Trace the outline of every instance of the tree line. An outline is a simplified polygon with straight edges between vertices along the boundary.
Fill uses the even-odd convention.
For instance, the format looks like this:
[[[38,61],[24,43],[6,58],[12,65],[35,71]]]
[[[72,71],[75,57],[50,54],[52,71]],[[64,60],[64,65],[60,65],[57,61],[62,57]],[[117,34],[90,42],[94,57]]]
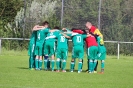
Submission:
[[[32,27],[36,24],[40,24],[42,21],[46,20],[50,22],[50,27],[58,26],[61,27],[61,2],[62,4],[61,0],[10,0],[12,1],[6,0],[0,0],[2,2],[0,6],[0,19],[0,37],[21,38],[29,38],[30,36]],[[102,0],[101,9],[101,26],[99,30],[101,31],[104,36],[104,40],[115,41],[121,41],[132,42],[133,40],[133,34],[132,36],[133,30],[133,1],[131,0]],[[63,27],[74,28],[72,27],[78,28],[85,29],[85,23],[88,21],[92,22],[93,24],[97,26],[98,22],[98,15],[99,1],[101,0],[64,0],[64,5],[63,10],[64,8],[63,17]],[[14,41],[4,40],[2,43],[4,48],[9,49],[18,49],[21,45],[22,49],[27,49],[28,42],[26,41]],[[121,44],[120,49],[120,50],[122,54],[131,55],[133,54],[133,49],[131,44]],[[105,43],[105,44],[107,48],[108,54],[116,54],[117,52],[116,47],[117,49],[117,44],[107,43]],[[17,47],[13,46],[15,45],[19,47]],[[13,44],[10,43],[12,42]]]

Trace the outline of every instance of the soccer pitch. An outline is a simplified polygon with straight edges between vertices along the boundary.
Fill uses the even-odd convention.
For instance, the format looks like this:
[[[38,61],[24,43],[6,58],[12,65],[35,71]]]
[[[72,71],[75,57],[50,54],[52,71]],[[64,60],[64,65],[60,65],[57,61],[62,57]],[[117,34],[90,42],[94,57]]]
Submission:
[[[85,71],[87,68],[87,61],[86,56],[84,59],[83,72],[79,73],[77,73],[77,69],[78,61],[76,61],[76,65],[75,69],[76,71],[72,73],[69,71],[70,67],[70,65],[71,55],[69,55],[67,62],[67,71],[66,73],[60,72],[57,73],[57,72],[46,71],[42,70],[43,71],[29,70],[28,67],[28,59],[27,52],[20,52],[8,51],[1,54],[0,55],[0,88],[133,88],[133,57],[129,56],[120,56],[120,58],[119,60],[115,59],[118,57],[114,56],[107,56],[107,58],[105,61],[105,73],[103,74],[90,74],[85,72]],[[100,62],[99,60],[98,71],[100,71]]]

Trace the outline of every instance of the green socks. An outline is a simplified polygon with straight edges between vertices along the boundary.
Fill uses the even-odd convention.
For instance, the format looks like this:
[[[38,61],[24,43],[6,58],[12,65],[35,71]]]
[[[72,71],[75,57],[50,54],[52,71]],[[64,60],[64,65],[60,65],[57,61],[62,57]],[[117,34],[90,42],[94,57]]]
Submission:
[[[105,71],[103,70],[105,66],[105,63],[103,59],[101,62],[101,72]]]
[[[97,60],[94,60],[93,64],[93,68],[92,70],[93,72],[95,68],[97,63]]]
[[[29,68],[34,68],[34,58],[30,56],[29,59]]]
[[[92,72],[93,70],[93,60],[89,60],[89,67],[88,72]]]
[[[60,59],[57,59],[56,63],[57,69],[58,71],[60,68]]]
[[[62,69],[65,70],[66,68],[66,60],[63,60],[62,65]]]
[[[39,68],[41,71],[42,67],[42,60],[39,60]]]
[[[70,68],[72,72],[74,69],[74,62],[72,61],[70,65]]]
[[[81,71],[82,65],[82,61],[78,63],[78,71]]]

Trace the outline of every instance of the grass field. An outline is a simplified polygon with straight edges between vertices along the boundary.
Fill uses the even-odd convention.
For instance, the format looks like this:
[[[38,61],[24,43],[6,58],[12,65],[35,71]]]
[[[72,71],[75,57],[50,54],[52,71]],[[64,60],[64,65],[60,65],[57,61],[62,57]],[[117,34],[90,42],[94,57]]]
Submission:
[[[87,67],[86,58],[84,58],[84,61],[83,72],[79,74],[78,75],[77,71],[73,72],[74,73],[69,72],[70,64],[70,54],[67,63],[67,71],[66,73],[58,72],[60,73],[48,71],[41,70],[43,71],[36,71],[34,70],[32,71],[28,69],[28,59],[27,52],[25,51],[21,52],[9,51],[2,51],[2,53],[0,55],[0,88],[133,88],[133,57],[129,56],[120,56],[120,58],[119,60],[115,59],[118,57],[116,56],[107,56],[105,67],[105,73],[103,74],[90,74],[85,72],[85,71]],[[100,71],[100,63],[99,61],[98,71]],[[77,63],[76,66],[75,70],[77,70]]]

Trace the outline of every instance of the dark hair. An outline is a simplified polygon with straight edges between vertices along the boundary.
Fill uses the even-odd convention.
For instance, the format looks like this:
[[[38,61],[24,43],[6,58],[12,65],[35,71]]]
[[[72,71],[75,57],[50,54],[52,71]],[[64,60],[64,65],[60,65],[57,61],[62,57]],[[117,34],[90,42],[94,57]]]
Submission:
[[[71,31],[76,30],[81,30],[83,29],[77,28],[72,28]]]
[[[50,23],[47,22],[49,21],[44,21],[42,24],[43,26]]]
[[[84,30],[81,30],[85,33],[82,34],[86,34],[88,33]]]
[[[52,29],[61,29],[57,26],[56,26]]]

